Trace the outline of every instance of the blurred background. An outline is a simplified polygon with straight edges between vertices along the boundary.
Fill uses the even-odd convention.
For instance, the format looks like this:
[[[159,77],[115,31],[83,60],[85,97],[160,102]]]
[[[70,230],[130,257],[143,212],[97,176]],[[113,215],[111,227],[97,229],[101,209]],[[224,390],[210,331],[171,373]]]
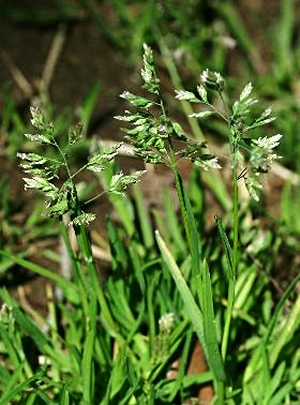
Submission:
[[[0,74],[0,110],[2,117],[9,103],[14,103],[20,113],[26,115],[30,103],[42,90],[48,92],[52,103],[59,108],[79,108],[84,102],[89,92],[98,85],[99,96],[93,115],[91,130],[105,137],[117,137],[118,127],[112,117],[121,104],[118,95],[122,90],[139,86],[139,72],[141,63],[142,43],[145,42],[155,50],[158,65],[163,69],[161,78],[167,91],[173,96],[177,81],[170,65],[174,64],[184,88],[189,89],[196,86],[199,75],[205,67],[218,71],[229,80],[228,92],[237,91],[249,81],[253,82],[258,96],[272,106],[279,117],[275,130],[286,135],[283,142],[285,164],[294,169],[299,153],[299,132],[297,114],[299,106],[299,66],[300,62],[299,39],[300,6],[298,0],[236,1],[210,1],[200,0],[178,1],[126,1],[122,0],[102,1],[91,0],[13,1],[1,0],[0,5],[1,19],[0,32],[1,67]]]
[[[229,96],[237,95],[250,80],[255,85],[255,94],[266,107],[271,105],[278,119],[258,136],[280,133],[284,134],[279,152],[283,158],[267,179],[263,209],[283,226],[280,230],[296,236],[287,252],[297,261],[298,238],[300,230],[299,208],[300,122],[299,117],[300,95],[300,2],[296,0],[215,1],[197,0],[136,1],[114,0],[108,1],[86,0],[19,0],[9,1],[1,0],[0,5],[0,64],[0,159],[2,226],[2,246],[30,244],[38,232],[27,220],[32,208],[31,197],[24,196],[22,175],[17,165],[16,153],[24,147],[25,139],[21,135],[29,129],[29,107],[38,98],[47,97],[49,109],[59,115],[62,132],[75,119],[82,119],[87,125],[87,137],[94,136],[100,139],[117,140],[122,138],[118,122],[112,118],[124,110],[125,102],[117,96],[125,90],[138,91],[140,84],[140,71],[142,59],[142,45],[145,41],[153,50],[166,101],[172,116],[181,122],[187,131],[191,131],[179,103],[174,102],[174,88],[196,89],[200,73],[206,68],[220,72],[227,80],[227,92]],[[203,133],[219,148],[226,140],[226,127],[206,120],[201,125]],[[151,188],[147,182],[147,198],[152,200],[157,180],[154,176]],[[34,225],[39,213],[30,220]],[[100,204],[99,213],[107,207]],[[131,160],[126,165],[137,164]]]

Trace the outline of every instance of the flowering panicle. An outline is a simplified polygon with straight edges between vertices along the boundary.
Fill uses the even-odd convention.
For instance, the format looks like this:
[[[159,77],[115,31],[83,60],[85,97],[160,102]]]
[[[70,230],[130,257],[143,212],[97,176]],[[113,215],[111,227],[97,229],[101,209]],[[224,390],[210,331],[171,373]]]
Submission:
[[[145,162],[154,164],[161,163],[171,167],[174,163],[169,151],[173,149],[173,141],[180,141],[181,148],[174,154],[181,159],[187,159],[193,162],[205,170],[211,168],[216,169],[220,168],[216,157],[209,152],[205,143],[198,144],[192,139],[185,134],[179,123],[175,122],[168,117],[166,111],[161,95],[159,78],[157,76],[155,69],[152,52],[148,46],[144,44],[143,66],[141,73],[143,83],[142,87],[149,93],[149,97],[145,96],[136,95],[126,91],[121,94],[121,97],[125,99],[134,107],[134,111],[125,111],[124,115],[114,117],[129,124],[130,128],[123,128],[123,130],[134,146],[136,155],[143,159]],[[176,97],[180,100],[186,100],[190,102],[199,102],[199,99],[192,92],[182,91],[178,90]],[[199,86],[199,93],[201,98],[206,99],[206,91],[203,86]],[[221,78],[218,77],[218,82],[221,87]]]
[[[103,148],[94,152],[88,159],[86,163],[73,173],[68,160],[72,152],[72,147],[80,140],[83,129],[81,122],[68,130],[68,143],[63,149],[56,138],[56,128],[54,122],[46,120],[41,110],[37,107],[30,108],[32,118],[31,123],[39,133],[29,134],[24,134],[31,142],[56,149],[56,158],[48,157],[45,152],[41,154],[31,152],[29,153],[17,153],[22,162],[20,165],[28,177],[24,177],[25,189],[35,189],[43,193],[47,199],[46,202],[46,214],[52,217],[60,217],[68,212],[72,220],[70,224],[75,226],[82,225],[87,225],[95,219],[94,214],[84,212],[82,208],[84,204],[79,202],[78,190],[78,186],[75,181],[78,174],[84,170],[88,170],[97,173],[103,172],[107,167],[107,165],[115,159],[122,144],[118,144],[109,148]],[[117,175],[112,177],[110,186],[107,191],[113,193],[122,194],[130,184],[137,182],[144,172],[138,171],[134,173],[126,176],[121,172]],[[62,173],[66,174],[67,180],[62,180]],[[102,192],[88,201],[93,200],[104,193]]]
[[[213,72],[206,69],[200,76],[200,83],[197,87],[197,93],[182,90],[176,91],[176,98],[180,100],[184,100],[194,104],[197,103],[206,106],[208,109],[191,114],[190,117],[202,119],[214,115],[224,120],[228,123],[230,130],[230,144],[234,164],[246,163],[246,170],[243,168],[245,183],[251,196],[257,201],[259,198],[259,190],[262,188],[261,183],[261,174],[266,173],[270,168],[272,162],[280,157],[273,150],[279,145],[282,135],[278,134],[270,137],[261,137],[257,139],[249,138],[248,135],[249,131],[272,122],[275,118],[271,116],[272,110],[270,107],[266,109],[256,118],[252,119],[252,107],[257,103],[256,99],[252,97],[253,86],[250,82],[243,88],[238,99],[229,108],[225,103],[223,93],[225,85],[225,81],[221,75],[217,72]],[[223,110],[218,110],[208,101],[208,89],[217,92],[223,104]],[[208,161],[210,167],[220,167],[217,161],[213,159]],[[192,147],[189,154],[193,161],[194,152]],[[205,160],[203,155],[201,160]]]

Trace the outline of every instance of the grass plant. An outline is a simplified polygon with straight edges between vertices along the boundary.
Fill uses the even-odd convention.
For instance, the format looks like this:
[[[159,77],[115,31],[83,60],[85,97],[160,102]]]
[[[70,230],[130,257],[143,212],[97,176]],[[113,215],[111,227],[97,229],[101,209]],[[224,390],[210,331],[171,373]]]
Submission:
[[[230,105],[226,98],[224,79],[216,72],[204,71],[196,93],[182,90],[177,92],[176,99],[189,101],[196,109],[191,118],[208,119],[212,116],[227,122],[231,157],[233,209],[226,216],[226,222],[216,215],[216,234],[212,245],[200,221],[203,197],[199,176],[201,170],[220,169],[217,158],[210,153],[205,142],[193,139],[186,135],[179,124],[169,118],[156,73],[151,49],[144,45],[142,77],[145,96],[136,95],[126,91],[121,95],[132,104],[134,109],[117,118],[131,124],[125,131],[138,155],[148,163],[167,165],[173,174],[180,214],[178,219],[170,194],[164,194],[165,220],[159,211],[153,213],[156,225],[150,220],[140,189],[136,185],[132,200],[123,193],[127,186],[138,181],[143,172],[135,172],[129,175],[114,172],[114,159],[120,146],[93,152],[82,167],[76,169],[72,162],[72,148],[85,132],[81,125],[69,128],[67,143],[57,137],[56,125],[37,107],[31,107],[32,123],[38,133],[25,135],[30,142],[43,146],[42,153],[33,152],[19,153],[26,176],[25,187],[37,189],[47,197],[46,213],[58,221],[71,264],[70,280],[17,254],[2,249],[1,254],[6,260],[41,275],[53,283],[47,286],[48,306],[47,317],[24,311],[6,289],[1,290],[2,307],[1,314],[1,403],[96,404],[155,404],[182,403],[193,396],[197,385],[212,382],[215,392],[215,403],[297,403],[299,391],[299,353],[293,351],[299,319],[299,300],[292,300],[299,276],[295,278],[272,311],[273,301],[268,288],[269,272],[260,273],[263,254],[254,259],[243,247],[245,221],[238,197],[239,182],[245,181],[253,200],[259,199],[261,174],[266,172],[274,159],[280,136],[249,138],[249,131],[272,121],[270,108],[253,118],[252,109],[256,100],[251,97],[252,85],[246,85],[238,99]],[[100,197],[107,192],[122,223],[117,227],[109,218],[106,223],[111,252],[111,271],[104,285],[100,281],[92,250],[87,224],[95,217],[84,210],[88,202]],[[196,376],[185,375],[194,332],[202,345],[210,368],[207,372]],[[76,178],[84,169],[101,176],[104,190],[82,201]],[[189,159],[194,167],[190,187],[186,186],[177,164],[183,159]],[[169,379],[167,372],[177,357],[181,358],[177,378]],[[77,243],[75,249],[70,240],[70,228],[73,228]],[[220,100],[217,107],[210,101],[215,93]],[[282,316],[289,300],[291,308]],[[253,236],[261,230],[251,227]],[[47,148],[56,150],[55,154],[46,152]],[[58,286],[61,299],[55,296]],[[268,243],[261,250],[270,249]],[[253,311],[259,311],[258,320]],[[247,328],[251,333],[242,333]]]
[[[239,43],[254,70],[255,46],[230,3],[218,4],[218,14],[213,24],[203,25],[197,37],[191,35],[197,28],[197,22],[188,23],[186,14],[168,2],[160,9],[151,1],[141,8],[135,33],[129,40],[130,54],[137,51],[144,35],[156,42],[172,81],[177,90],[174,102],[183,107],[192,135],[187,134],[169,115],[167,102],[155,68],[152,50],[144,44],[141,95],[126,91],[121,94],[131,108],[117,118],[125,123],[124,131],[137,156],[147,164],[165,165],[171,173],[176,193],[176,202],[171,190],[162,190],[162,209],[149,208],[138,183],[144,172],[139,171],[124,175],[115,160],[122,146],[89,150],[86,136],[92,113],[100,91],[100,84],[93,88],[79,112],[81,123],[71,127],[69,114],[56,114],[50,103],[30,107],[32,128],[26,130],[11,100],[2,118],[2,129],[9,138],[8,155],[15,157],[17,151],[25,176],[25,188],[36,190],[45,197],[46,205],[35,207],[21,230],[13,225],[9,201],[10,188],[5,176],[1,181],[1,200],[0,271],[2,275],[15,274],[24,269],[45,279],[45,308],[42,314],[25,301],[17,300],[5,286],[0,289],[0,404],[85,404],[180,404],[197,403],[198,388],[208,383],[214,389],[214,404],[298,404],[300,400],[300,359],[299,338],[300,302],[297,294],[300,276],[294,269],[285,286],[279,286],[273,273],[281,258],[281,248],[287,246],[295,253],[299,248],[298,194],[288,183],[284,189],[280,218],[267,228],[260,221],[260,206],[264,191],[262,179],[278,156],[274,149],[280,146],[281,134],[266,136],[265,128],[273,127],[292,137],[297,126],[297,107],[285,91],[284,96],[292,110],[286,108],[284,120],[273,121],[270,108],[260,111],[251,83],[233,91],[220,73],[208,69],[204,70],[194,91],[186,91],[174,61],[174,49],[169,48],[170,37],[163,39],[161,22],[171,22],[175,28],[176,45],[184,25],[184,55],[196,55],[191,61],[193,71],[199,68],[197,48],[201,40],[201,59],[220,20]],[[21,249],[16,246],[25,229],[28,246],[39,236],[61,235],[71,271],[68,277],[45,265],[34,262],[31,248]],[[275,98],[281,87],[292,82],[293,1],[282,2],[282,17],[279,23],[283,31],[277,58],[276,86],[267,87],[265,92]],[[110,271],[105,280],[93,253],[89,223],[100,220],[105,221]],[[94,13],[95,23],[101,26],[96,1],[76,3],[72,7],[62,0],[54,14],[38,14],[37,23],[74,19],[82,9],[88,13]],[[211,153],[205,141],[205,128],[210,128],[226,137],[229,147],[228,164],[231,180],[229,186],[223,179],[222,161]],[[206,372],[189,375],[187,370],[196,339],[203,347],[208,365]],[[108,198],[118,219],[96,217],[89,210],[92,202],[104,197]],[[124,31],[136,24],[131,11],[122,0],[113,2],[113,8]],[[216,211],[214,225],[209,229],[204,182],[220,203],[222,215]],[[223,70],[227,54],[217,37],[212,43],[213,65]],[[81,184],[81,174],[90,171],[103,188],[99,191]],[[35,17],[11,5],[7,11],[26,21]],[[124,40],[105,22],[101,27],[115,43]],[[180,170],[183,159],[191,163],[190,179],[185,179]],[[297,156],[297,149],[291,140],[279,150],[284,155],[289,148]],[[244,183],[249,193],[246,203],[239,196]],[[27,132],[23,143],[15,140],[20,132]],[[159,10],[159,23],[153,28],[152,23]],[[179,359],[175,377],[169,374]],[[209,7],[205,2],[199,2],[203,10]],[[188,10],[193,10],[194,2],[188,2]],[[125,191],[133,184],[131,196]],[[41,211],[47,215],[41,222]]]

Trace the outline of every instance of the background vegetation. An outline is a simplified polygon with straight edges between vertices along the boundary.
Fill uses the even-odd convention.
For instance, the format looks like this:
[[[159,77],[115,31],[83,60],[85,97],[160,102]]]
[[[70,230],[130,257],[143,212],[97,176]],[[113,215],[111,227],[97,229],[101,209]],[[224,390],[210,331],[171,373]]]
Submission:
[[[299,153],[299,13],[296,0],[259,2],[207,1],[59,1],[39,3],[1,2],[1,12],[18,38],[32,28],[37,36],[48,31],[55,35],[39,81],[33,84],[15,64],[2,35],[4,64],[13,78],[1,86],[1,213],[0,254],[1,289],[0,356],[0,404],[210,404],[298,404],[300,400],[299,297]],[[59,84],[60,94],[56,89],[54,68],[64,50],[60,44],[72,37],[78,26],[99,32],[108,55],[101,66],[108,72],[101,84],[96,76],[83,97],[61,106],[71,69]],[[235,162],[236,153],[250,150],[250,139],[283,134],[275,153],[283,157],[267,169],[259,201],[250,198],[242,186],[250,175],[251,159]],[[121,84],[116,93],[123,94],[122,104],[98,114],[99,105],[110,104],[115,81]],[[199,76],[206,69],[219,72],[225,80],[225,87],[203,81]],[[276,121],[268,120],[246,134],[246,129],[271,105]],[[217,155],[223,169],[205,171],[202,164]],[[45,193],[48,203],[45,209],[44,197],[29,190],[20,192],[21,177],[27,177],[27,189],[35,188]],[[222,113],[225,107],[225,120],[203,114],[203,104]],[[93,63],[77,50],[72,53],[79,66]],[[125,118],[128,138],[124,138],[114,117]],[[145,162],[132,157],[129,138]],[[198,84],[206,85],[209,103],[205,103]],[[234,127],[244,142],[236,146],[233,141]],[[198,95],[197,104],[185,93],[175,93],[175,89]],[[241,92],[250,81],[254,87],[251,94]],[[144,50],[144,42],[153,49],[154,58]],[[152,166],[156,159],[170,167]],[[194,149],[180,149],[185,141]],[[90,215],[97,213],[96,220],[89,225]],[[80,90],[82,83],[80,77],[74,79]],[[191,158],[187,164],[177,156]],[[208,141],[209,152],[204,148],[203,141]],[[260,102],[252,105],[252,96]],[[199,119],[189,117],[194,111]]]

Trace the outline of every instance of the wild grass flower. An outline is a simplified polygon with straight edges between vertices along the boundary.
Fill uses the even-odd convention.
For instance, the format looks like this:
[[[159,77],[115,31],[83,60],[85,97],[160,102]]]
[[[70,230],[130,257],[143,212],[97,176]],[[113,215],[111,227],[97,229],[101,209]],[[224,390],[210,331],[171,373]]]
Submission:
[[[149,97],[135,95],[127,91],[120,95],[133,106],[133,111],[126,110],[124,115],[115,117],[129,124],[130,128],[123,129],[135,148],[136,154],[148,163],[162,163],[170,167],[173,172],[192,264],[192,276],[198,280],[198,306],[190,291],[173,257],[161,236],[157,233],[157,241],[162,255],[174,279],[187,308],[191,320],[206,353],[208,363],[215,377],[217,394],[221,404],[224,400],[224,386],[226,379],[225,367],[232,315],[235,303],[235,290],[240,251],[239,232],[239,201],[238,180],[243,178],[253,199],[258,201],[261,187],[261,174],[267,172],[271,164],[277,157],[273,150],[278,146],[281,135],[270,137],[251,138],[250,131],[273,121],[270,107],[254,118],[253,107],[258,101],[252,95],[253,87],[250,82],[243,88],[238,98],[232,104],[228,103],[225,93],[226,83],[220,73],[206,69],[200,76],[200,82],[197,87],[197,92],[177,90],[175,97],[179,100],[207,107],[191,114],[190,118],[203,119],[211,118],[222,120],[227,124],[230,149],[231,172],[233,195],[233,231],[232,242],[228,237],[223,225],[222,219],[216,216],[216,221],[227,259],[227,268],[223,270],[227,276],[227,305],[224,317],[223,333],[220,353],[216,330],[214,326],[214,314],[212,288],[207,260],[202,257],[201,243],[198,239],[197,227],[190,203],[177,167],[177,159],[187,159],[204,170],[221,168],[216,157],[209,153],[205,142],[197,142],[184,133],[180,125],[169,118],[161,93],[159,80],[155,72],[152,51],[144,44],[143,68],[141,74],[144,89],[149,93]],[[162,332],[157,339],[158,352],[163,353],[164,340]],[[210,102],[211,91],[215,92],[221,102],[216,106]],[[179,141],[179,148],[174,147],[174,141]]]
[[[167,313],[161,316],[159,320],[159,329],[161,333],[170,333],[174,323],[174,313],[170,312],[171,313]]]
[[[26,174],[31,177],[24,177],[25,189],[35,189],[43,193],[47,199],[46,204],[46,213],[50,216],[58,218],[68,212],[71,217],[70,225],[82,225],[86,226],[97,217],[93,214],[84,212],[83,207],[89,202],[93,201],[107,192],[122,194],[130,184],[137,182],[144,173],[144,171],[137,171],[131,174],[125,176],[121,171],[112,177],[110,185],[107,190],[103,191],[91,198],[86,202],[79,202],[78,186],[76,183],[77,176],[85,170],[91,171],[95,173],[100,173],[106,170],[107,165],[113,161],[117,155],[122,144],[120,143],[111,147],[94,150],[86,162],[82,167],[73,169],[69,161],[72,154],[72,147],[77,144],[82,136],[83,126],[79,123],[69,129],[68,133],[66,146],[62,147],[59,142],[56,135],[57,130],[54,122],[46,119],[39,107],[30,107],[32,125],[39,133],[25,135],[31,142],[39,145],[43,145],[56,151],[55,159],[46,152],[40,153],[18,153],[17,156],[23,161],[20,165]],[[63,181],[63,172],[67,179]]]
[[[133,106],[134,111],[125,110],[124,115],[116,116],[116,119],[129,123],[131,128],[123,128],[124,132],[134,146],[136,155],[142,158],[145,162],[155,164],[162,163],[170,167],[174,167],[177,158],[189,160],[206,170],[209,168],[217,169],[221,167],[217,164],[217,158],[210,153],[204,142],[197,142],[186,134],[179,123],[174,121],[168,117],[167,110],[162,97],[160,87],[160,82],[155,70],[152,51],[148,46],[144,44],[143,67],[141,71],[141,75],[143,82],[142,87],[149,93],[149,97],[142,96],[133,94],[128,91],[124,91],[120,96],[129,102]],[[199,102],[192,92],[178,91],[176,96],[181,100],[187,100],[193,102]],[[176,152],[173,143],[178,140],[181,146]],[[222,80],[217,76],[218,84]]]
[[[257,201],[259,200],[259,195],[258,191],[262,189],[261,182],[261,174],[267,173],[273,161],[281,157],[272,151],[278,146],[282,135],[278,134],[270,137],[260,137],[257,139],[249,137],[250,131],[261,126],[271,123],[275,118],[271,116],[273,110],[269,107],[266,109],[257,117],[253,118],[252,107],[259,101],[252,97],[253,87],[252,83],[248,83],[242,90],[238,99],[231,106],[225,101],[224,92],[226,83],[223,77],[217,72],[213,72],[206,69],[200,76],[201,83],[197,86],[197,93],[188,92],[181,90],[176,92],[176,98],[182,100],[186,100],[194,104],[198,103],[206,106],[210,109],[189,115],[194,118],[201,119],[214,115],[227,123],[229,130],[229,142],[231,149],[231,158],[233,170],[233,185],[239,178],[243,177],[250,195]],[[209,103],[207,90],[209,89],[215,91],[218,95],[224,108],[220,109]],[[237,176],[239,168],[244,174],[244,176]],[[239,167],[245,164],[246,167]]]
[[[225,81],[224,79],[219,72],[211,71],[209,69],[205,69],[200,76],[200,79],[203,84],[208,87],[219,92],[223,91],[225,85]]]

